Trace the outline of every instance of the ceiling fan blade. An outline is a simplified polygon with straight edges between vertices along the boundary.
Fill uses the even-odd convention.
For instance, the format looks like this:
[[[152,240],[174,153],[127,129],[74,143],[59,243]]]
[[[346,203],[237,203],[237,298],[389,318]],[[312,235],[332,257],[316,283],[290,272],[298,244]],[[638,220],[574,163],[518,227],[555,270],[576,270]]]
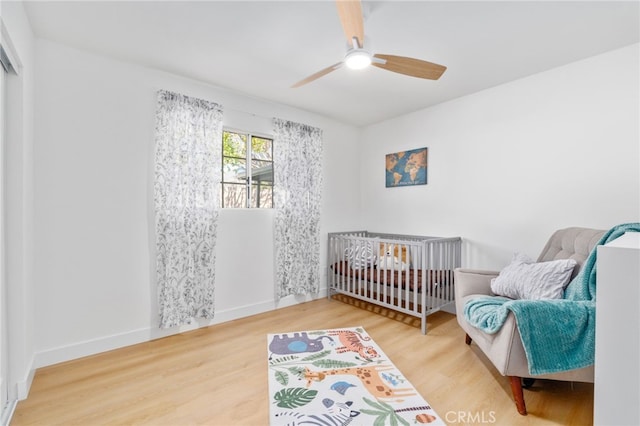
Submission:
[[[352,39],[356,36],[359,46],[353,46],[355,48],[362,48],[364,41],[364,28],[362,8],[360,0],[336,0],[338,12],[346,38],[349,45],[352,46]]]
[[[315,80],[341,67],[344,62],[339,62],[335,64],[321,70],[292,85],[291,88],[296,88],[306,84]]]
[[[426,79],[435,80],[439,79],[446,69],[445,66],[421,60],[406,57],[390,55],[376,54],[373,57],[386,61],[385,63],[380,63],[374,60],[371,65],[398,73],[415,77]]]

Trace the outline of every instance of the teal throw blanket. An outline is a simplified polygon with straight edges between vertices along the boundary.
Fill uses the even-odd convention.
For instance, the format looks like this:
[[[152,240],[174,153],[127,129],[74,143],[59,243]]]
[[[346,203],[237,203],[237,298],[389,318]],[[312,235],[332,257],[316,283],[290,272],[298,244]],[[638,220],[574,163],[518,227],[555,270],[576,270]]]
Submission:
[[[465,305],[464,314],[469,323],[489,334],[493,334],[499,331],[510,312],[514,313],[528,361],[529,371],[532,375],[547,374],[571,370],[588,366],[594,364],[595,346],[595,311],[597,246],[591,252],[577,276],[572,280],[565,290],[563,299],[543,300],[514,300],[503,297],[479,297],[470,301]],[[627,232],[640,232],[640,223],[628,223],[615,226],[606,233],[597,244],[602,245],[614,240]]]

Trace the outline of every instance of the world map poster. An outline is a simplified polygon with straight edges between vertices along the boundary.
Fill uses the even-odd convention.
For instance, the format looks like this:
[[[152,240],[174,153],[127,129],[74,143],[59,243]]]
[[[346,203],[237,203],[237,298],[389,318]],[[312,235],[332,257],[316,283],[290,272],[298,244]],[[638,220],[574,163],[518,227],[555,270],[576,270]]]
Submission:
[[[427,184],[427,171],[428,147],[417,149],[402,151],[386,155],[385,161],[386,177],[386,187],[394,187],[414,185],[422,185]]]

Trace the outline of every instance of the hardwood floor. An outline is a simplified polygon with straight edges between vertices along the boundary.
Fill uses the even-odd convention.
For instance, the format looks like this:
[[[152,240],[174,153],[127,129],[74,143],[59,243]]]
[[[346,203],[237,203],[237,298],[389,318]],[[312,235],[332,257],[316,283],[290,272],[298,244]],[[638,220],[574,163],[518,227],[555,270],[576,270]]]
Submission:
[[[474,345],[465,345],[464,336],[453,315],[441,311],[429,317],[427,336],[422,336],[418,319],[341,297],[342,302],[323,299],[221,324],[40,369],[36,373],[28,400],[19,402],[11,425],[98,425],[102,424],[191,425],[268,425],[267,343],[266,334],[317,329],[363,326],[393,362],[443,419],[450,425],[477,424],[515,425],[589,425],[593,423],[593,384],[537,381],[531,389],[524,391],[529,415],[520,417],[513,402],[508,379],[500,376]]]

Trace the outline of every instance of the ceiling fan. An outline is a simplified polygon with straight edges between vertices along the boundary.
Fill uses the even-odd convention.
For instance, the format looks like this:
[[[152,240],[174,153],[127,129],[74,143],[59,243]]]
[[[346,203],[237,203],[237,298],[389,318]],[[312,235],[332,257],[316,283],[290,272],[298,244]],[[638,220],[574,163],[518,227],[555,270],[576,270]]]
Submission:
[[[352,69],[361,69],[371,65],[390,71],[410,76],[426,79],[435,80],[439,79],[446,69],[445,66],[413,58],[382,54],[372,54],[364,48],[364,21],[362,11],[361,0],[336,0],[338,12],[349,47],[343,60],[319,71],[294,84],[291,88],[296,88],[311,82],[331,72],[340,68],[344,65]]]

